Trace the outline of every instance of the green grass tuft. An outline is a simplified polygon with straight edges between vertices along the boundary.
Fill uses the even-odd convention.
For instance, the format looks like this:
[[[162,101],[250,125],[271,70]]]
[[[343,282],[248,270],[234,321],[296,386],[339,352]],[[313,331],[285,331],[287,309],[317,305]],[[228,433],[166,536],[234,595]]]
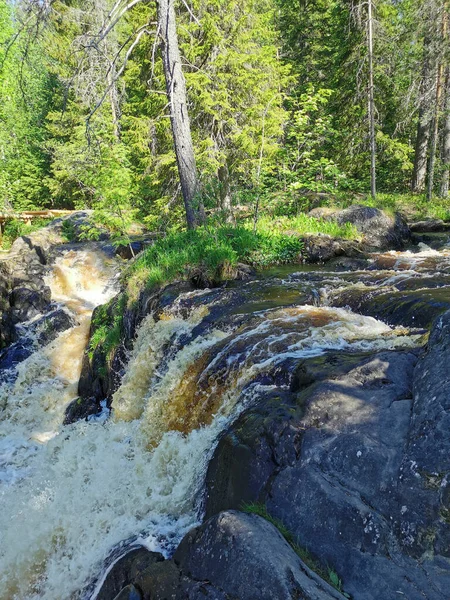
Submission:
[[[354,225],[348,224],[343,226],[303,215],[293,218],[282,217],[272,220],[263,216],[258,223],[257,231],[253,231],[253,222],[248,222],[238,226],[205,226],[192,231],[185,231],[172,233],[157,241],[140,255],[125,275],[130,300],[136,299],[142,287],[153,288],[179,279],[194,278],[207,284],[217,284],[233,276],[240,261],[257,267],[300,262],[304,245],[302,237],[308,233],[324,233],[336,237],[355,239],[359,237]]]
[[[5,224],[0,246],[2,249],[7,250],[11,247],[15,240],[22,236],[27,235],[48,225],[54,219],[37,218],[39,219],[33,219],[30,224],[29,224],[17,219],[9,219]]]
[[[109,360],[120,343],[121,339],[124,312],[127,302],[127,298],[126,294],[122,294],[111,303],[98,307],[94,314],[92,321],[92,332],[89,343],[88,350],[88,355],[91,361],[97,348],[101,348],[103,357]]]

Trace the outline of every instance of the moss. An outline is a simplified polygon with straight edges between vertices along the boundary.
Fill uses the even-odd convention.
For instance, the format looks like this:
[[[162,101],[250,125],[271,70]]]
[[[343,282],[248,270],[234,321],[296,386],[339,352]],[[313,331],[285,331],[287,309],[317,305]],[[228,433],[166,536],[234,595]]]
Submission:
[[[88,348],[88,356],[92,362],[95,353],[99,348],[101,351],[101,355],[109,361],[112,357],[121,340],[123,320],[123,315],[126,308],[128,299],[127,294],[123,293],[109,303],[98,308],[95,312],[92,321],[91,335]]]
[[[243,505],[242,509],[246,512],[251,514],[255,514],[263,518],[276,527],[295,552],[307,566],[329,584],[340,592],[346,599],[351,597],[342,590],[342,582],[335,570],[331,568],[321,565],[306,549],[299,545],[297,540],[292,533],[281,520],[277,519],[270,514],[264,504],[256,503],[249,503]]]

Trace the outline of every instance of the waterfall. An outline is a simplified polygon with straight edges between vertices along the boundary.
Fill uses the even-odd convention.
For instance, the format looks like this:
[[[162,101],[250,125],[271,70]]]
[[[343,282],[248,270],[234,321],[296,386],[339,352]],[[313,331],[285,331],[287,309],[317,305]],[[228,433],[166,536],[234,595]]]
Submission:
[[[65,407],[76,397],[82,357],[87,340],[92,309],[114,295],[114,286],[110,285],[111,268],[99,254],[88,251],[68,252],[57,261],[48,279],[54,299],[76,318],[76,326],[60,334],[50,345],[39,349],[19,366],[17,378],[0,386],[0,405],[5,407],[0,417],[0,597],[5,600],[63,600],[90,596],[93,588],[88,586],[98,578],[115,548],[119,553],[135,542],[169,555],[189,529],[199,522],[205,471],[221,431],[271,384],[262,377],[284,361],[319,355],[329,350],[361,351],[415,346],[417,337],[395,330],[378,320],[340,308],[300,305],[278,307],[252,311],[248,306],[241,317],[208,322],[208,314],[221,302],[220,297],[203,292],[186,293],[183,300],[202,299],[186,311],[179,311],[179,298],[157,318],[149,314],[140,325],[123,380],[113,397],[111,418],[105,421],[93,419],[63,426]],[[262,285],[254,283],[258,302]]]

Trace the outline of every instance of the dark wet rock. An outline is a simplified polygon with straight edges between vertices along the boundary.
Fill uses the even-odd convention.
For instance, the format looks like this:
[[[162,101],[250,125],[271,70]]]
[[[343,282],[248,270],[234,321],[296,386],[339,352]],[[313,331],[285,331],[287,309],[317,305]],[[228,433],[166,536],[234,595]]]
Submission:
[[[127,585],[113,600],[142,600],[142,596],[138,589],[133,585]],[[108,600],[111,598],[109,595]]]
[[[190,532],[182,541],[174,556],[174,560],[183,573],[196,580],[207,581],[230,597],[248,600],[263,600],[301,598],[322,600],[343,599],[342,595],[330,586],[308,568],[300,559],[274,526],[258,516],[245,514],[234,511],[227,511],[213,517],[200,527]]]
[[[394,326],[400,325],[420,328],[429,327],[440,314],[450,309],[450,295],[448,287],[412,290],[400,290],[395,287],[353,287],[329,294],[329,299],[335,307],[347,307],[357,313],[372,316]],[[420,278],[417,282],[418,288],[422,287]]]
[[[301,420],[304,413],[304,405],[298,403],[295,394],[307,388],[316,382],[343,375],[367,358],[367,353],[350,354],[331,352],[321,356],[303,360],[290,367],[284,367],[288,375],[285,382],[279,377],[277,383],[288,384],[291,390],[291,395],[280,391],[267,394],[254,406],[240,416],[237,420],[222,436],[209,465],[206,478],[206,489],[205,512],[208,517],[228,508],[240,509],[245,502],[265,502],[274,478],[286,465],[296,463],[300,452],[302,440],[302,431]]]
[[[341,272],[356,271],[363,270],[368,268],[369,264],[368,260],[364,258],[354,258],[345,256],[337,258],[331,260],[328,266],[337,272]]]
[[[446,312],[435,323],[429,341],[427,352],[423,355],[416,368],[414,375],[414,404],[406,452],[402,465],[400,481],[400,490],[403,500],[403,516],[399,524],[399,534],[404,551],[416,557],[445,557],[448,562],[443,562],[443,566],[450,570],[450,379],[450,312]]]
[[[438,219],[429,219],[427,220],[419,221],[409,224],[410,232],[417,233],[445,232],[450,232],[450,223],[447,223],[442,220]]]
[[[11,294],[10,299],[10,303],[14,310],[13,319],[17,322],[27,321],[43,313],[49,306],[51,299],[51,294],[49,286],[42,286],[41,290],[39,291],[34,290],[23,287],[16,287]]]
[[[438,321],[431,337],[429,350],[416,367],[417,355],[409,352],[383,352],[343,376],[310,385],[298,395],[295,406],[267,404],[248,410],[219,442],[211,467],[218,479],[208,478],[208,515],[216,508],[238,507],[244,501],[263,501],[272,515],[283,521],[296,539],[324,564],[332,565],[343,580],[345,589],[356,600],[372,600],[391,597],[397,593],[411,600],[422,598],[445,600],[450,587],[449,536],[449,493],[447,480],[450,473],[450,423],[446,422],[450,366],[450,312]],[[414,372],[414,402],[411,386]],[[241,481],[236,477],[242,467]],[[253,477],[248,484],[245,477]]]
[[[77,213],[63,219],[56,219],[47,226],[28,235],[18,238],[13,244],[9,252],[0,259],[0,310],[1,316],[0,339],[0,347],[4,347],[16,342],[22,333],[16,326],[51,310],[51,297],[50,290],[46,284],[45,279],[49,266],[58,255],[58,249],[66,240],[67,230],[79,225],[86,224],[89,216],[85,213]]]
[[[388,215],[379,209],[360,205],[354,205],[342,210],[329,209],[325,212],[323,208],[313,209],[309,214],[312,216],[329,220],[334,220],[341,225],[348,223],[353,224],[356,228],[364,237],[363,241],[365,246],[371,248],[391,248],[395,249],[402,248],[410,239],[411,233],[405,220],[397,213],[394,218]]]
[[[102,586],[96,597],[96,600],[110,600],[121,594],[119,597],[125,600],[131,600],[134,598],[132,594],[139,594],[140,592],[132,585],[143,571],[155,563],[161,563],[164,559],[161,554],[149,551],[145,548],[141,547],[132,550],[119,559],[113,566],[106,576]],[[141,598],[140,594],[137,598]]]
[[[137,578],[136,585],[142,592],[143,600],[164,600],[169,598],[172,600],[231,600],[229,596],[214,587],[208,580],[202,581],[195,581],[183,574],[174,561],[165,561],[165,562],[150,566]]]
[[[168,598],[175,600],[199,600],[204,598],[212,600],[264,600],[302,598],[306,600],[343,600],[344,596],[338,592],[307,567],[300,559],[274,526],[258,516],[229,511],[215,516],[199,527],[189,532],[180,545],[171,561],[151,566],[138,577],[134,585],[142,591],[144,600],[162,600]]]
[[[11,372],[19,364],[28,358],[33,352],[35,348],[32,339],[26,339],[15,343],[8,347],[0,351],[0,381],[9,380],[13,379],[13,376]]]
[[[75,322],[70,315],[61,309],[56,309],[38,319],[37,319],[26,328],[18,328],[19,341],[13,343],[7,347],[0,351],[0,380],[7,380],[11,381],[15,379],[17,374],[14,370],[16,366],[25,360],[38,348],[46,345],[50,343],[62,332],[74,326]]]
[[[36,337],[38,345],[43,346],[51,342],[61,333],[75,326],[75,320],[65,310],[57,308],[36,321],[30,326],[29,331],[31,333]]]
[[[115,254],[125,260],[130,260],[133,258],[143,250],[147,244],[144,240],[135,240],[137,241],[132,241],[128,244],[121,244],[115,248]]]
[[[63,423],[65,426],[76,422],[80,420],[85,420],[89,417],[97,414],[101,412],[102,408],[99,401],[95,397],[81,398],[81,397],[75,399],[67,406]]]

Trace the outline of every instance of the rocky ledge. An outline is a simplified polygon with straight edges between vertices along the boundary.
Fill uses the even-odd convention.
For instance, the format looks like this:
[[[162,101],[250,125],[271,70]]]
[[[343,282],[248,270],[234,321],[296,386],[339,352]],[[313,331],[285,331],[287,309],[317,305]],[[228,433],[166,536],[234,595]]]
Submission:
[[[351,597],[357,600],[404,597],[410,600],[447,600],[450,587],[450,350],[450,310],[435,321],[426,351],[385,351],[371,356],[332,354],[302,361],[290,374],[289,389],[274,390],[241,415],[221,437],[207,474],[204,524],[187,534],[170,561],[149,555],[131,575],[121,576],[116,570],[114,577],[121,581],[122,589],[114,589],[118,599],[194,599],[249,600],[305,598],[310,600]],[[267,507],[268,513],[288,530],[298,546],[307,550],[323,567],[333,567],[343,584],[333,588],[307,566],[274,526],[258,516],[239,512],[250,503]],[[121,569],[119,561],[113,569]]]

